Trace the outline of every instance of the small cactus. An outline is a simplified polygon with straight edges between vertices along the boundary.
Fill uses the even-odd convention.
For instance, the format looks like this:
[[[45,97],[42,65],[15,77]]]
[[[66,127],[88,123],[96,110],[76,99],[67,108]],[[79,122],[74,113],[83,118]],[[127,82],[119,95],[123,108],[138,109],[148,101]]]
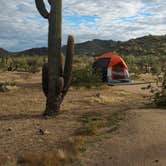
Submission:
[[[48,0],[48,1],[50,5],[50,12],[48,12],[45,6],[45,4],[43,0],[35,0],[37,9],[41,15],[42,16],[46,19],[48,19],[49,26],[48,43],[48,65],[46,64],[43,65],[43,69],[42,80],[43,90],[47,98],[46,109],[44,115],[49,116],[56,114],[60,110],[60,106],[63,100],[63,99],[67,92],[70,85],[71,79],[72,67],[74,51],[74,40],[73,36],[69,36],[68,38],[65,64],[64,66],[62,62],[61,51],[61,47],[62,15],[62,0]]]

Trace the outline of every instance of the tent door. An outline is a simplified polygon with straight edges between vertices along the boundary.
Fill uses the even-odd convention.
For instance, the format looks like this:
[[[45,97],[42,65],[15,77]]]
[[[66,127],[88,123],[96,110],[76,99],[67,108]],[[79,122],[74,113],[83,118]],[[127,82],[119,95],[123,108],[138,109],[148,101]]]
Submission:
[[[112,67],[112,76],[114,80],[123,79],[125,79],[125,69],[122,63],[119,63],[115,65]]]
[[[105,82],[107,81],[107,71],[108,65],[110,61],[110,58],[102,58],[104,59],[100,59],[96,61],[93,65],[93,67],[95,70],[96,72],[96,70],[101,72],[102,76],[102,81]]]

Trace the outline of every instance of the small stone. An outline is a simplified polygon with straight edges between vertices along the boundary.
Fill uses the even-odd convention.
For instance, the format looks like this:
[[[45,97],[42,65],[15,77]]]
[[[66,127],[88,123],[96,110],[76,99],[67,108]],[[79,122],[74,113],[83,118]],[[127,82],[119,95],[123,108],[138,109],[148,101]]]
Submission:
[[[110,155],[109,160],[112,160],[112,156],[111,157]]]
[[[50,133],[47,129],[46,131],[45,129],[44,134],[50,134]]]
[[[42,129],[38,129],[37,134],[42,135],[44,135],[44,130]]]
[[[157,163],[160,161],[158,160],[153,161],[156,163]]]
[[[64,159],[66,158],[64,150],[60,149],[58,149],[57,153],[58,157],[62,160],[66,160]]]
[[[6,131],[10,131],[14,130],[10,127],[6,129],[8,130]]]
[[[39,129],[38,129],[38,132],[36,132],[40,135],[46,135],[51,133],[47,130]]]
[[[100,97],[101,95],[102,94],[98,93],[97,92],[96,97]]]

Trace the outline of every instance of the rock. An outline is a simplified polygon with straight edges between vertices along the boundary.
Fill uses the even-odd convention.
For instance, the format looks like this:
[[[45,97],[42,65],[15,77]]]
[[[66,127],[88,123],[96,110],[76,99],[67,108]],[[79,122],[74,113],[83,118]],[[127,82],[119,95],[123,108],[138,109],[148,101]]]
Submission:
[[[47,135],[51,133],[47,130],[39,129],[38,129],[38,132],[36,132],[40,135]]]
[[[10,127],[6,129],[8,130],[6,131],[12,131],[14,129]]]
[[[160,161],[158,160],[153,161],[156,163],[157,163]]]
[[[98,93],[97,92],[96,97],[100,97],[101,95],[102,94]]]
[[[47,130],[46,129],[44,133],[46,134],[50,134],[51,133]]]
[[[57,156],[58,156],[60,160],[65,160],[66,156],[64,150],[60,149],[59,148],[57,152]]]

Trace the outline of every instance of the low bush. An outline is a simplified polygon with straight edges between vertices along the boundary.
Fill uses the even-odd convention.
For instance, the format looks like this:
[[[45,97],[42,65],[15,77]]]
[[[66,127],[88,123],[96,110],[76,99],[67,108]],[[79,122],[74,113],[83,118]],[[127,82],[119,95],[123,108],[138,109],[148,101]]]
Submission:
[[[92,67],[90,66],[83,66],[81,67],[75,67],[73,71],[72,81],[71,85],[75,87],[84,87],[89,88],[98,87],[103,85],[103,83],[101,79],[102,78],[100,73],[94,73]]]
[[[32,73],[35,73],[39,71],[39,67],[37,59],[28,59],[27,62],[28,67],[28,71]]]
[[[6,92],[17,89],[16,84],[15,86],[15,82],[7,82],[3,83],[0,83],[0,92]]]
[[[156,92],[155,92],[153,97],[155,104],[159,107],[166,107],[166,74],[165,72],[164,77],[161,89],[160,89]]]

